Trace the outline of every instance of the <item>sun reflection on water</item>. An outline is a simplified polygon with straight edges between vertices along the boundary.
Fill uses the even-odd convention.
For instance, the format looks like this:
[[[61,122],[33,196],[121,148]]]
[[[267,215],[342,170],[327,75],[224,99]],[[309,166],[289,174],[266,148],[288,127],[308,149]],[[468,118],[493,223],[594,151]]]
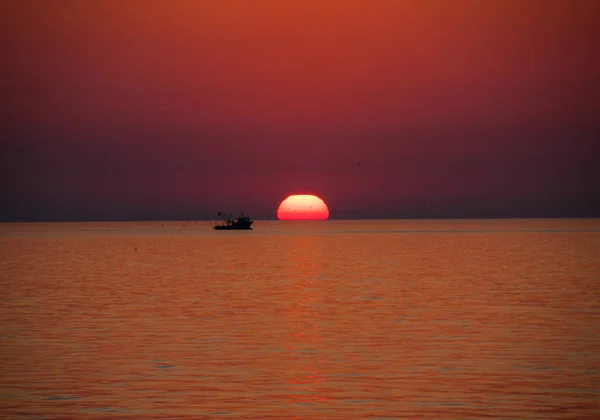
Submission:
[[[290,369],[287,390],[289,394],[285,402],[291,404],[314,405],[328,402],[332,399],[323,394],[326,381],[326,376],[323,369],[326,359],[319,349],[324,348],[322,328],[319,323],[320,313],[319,304],[322,300],[323,290],[319,285],[317,278],[321,271],[323,259],[318,236],[300,236],[293,239],[288,249],[288,254],[292,264],[288,274],[291,282],[291,286],[296,292],[292,294],[296,298],[291,304],[291,308],[287,313],[287,320],[290,326],[289,340],[284,344],[289,355]]]

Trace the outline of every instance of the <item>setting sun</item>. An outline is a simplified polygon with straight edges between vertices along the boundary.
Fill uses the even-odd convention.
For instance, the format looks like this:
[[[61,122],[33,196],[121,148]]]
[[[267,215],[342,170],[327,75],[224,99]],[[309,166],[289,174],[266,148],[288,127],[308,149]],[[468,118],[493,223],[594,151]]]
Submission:
[[[329,211],[327,206],[322,199],[314,195],[301,194],[303,195],[291,195],[281,202],[277,212],[277,216],[279,220],[326,220],[329,216]]]

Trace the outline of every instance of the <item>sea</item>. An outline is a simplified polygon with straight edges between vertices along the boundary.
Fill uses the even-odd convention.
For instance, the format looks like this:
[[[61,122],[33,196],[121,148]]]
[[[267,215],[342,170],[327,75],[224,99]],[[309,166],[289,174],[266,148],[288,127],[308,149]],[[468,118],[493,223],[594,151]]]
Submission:
[[[0,224],[0,419],[600,419],[600,219],[489,219],[485,220],[389,220],[255,221],[253,231],[212,231],[209,221]]]

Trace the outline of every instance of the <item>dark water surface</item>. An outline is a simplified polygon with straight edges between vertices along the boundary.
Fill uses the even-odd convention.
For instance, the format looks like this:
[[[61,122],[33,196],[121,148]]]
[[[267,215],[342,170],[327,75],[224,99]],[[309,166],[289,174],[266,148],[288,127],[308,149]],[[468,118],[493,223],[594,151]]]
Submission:
[[[6,418],[55,419],[59,418],[332,419],[593,419],[600,418],[600,220],[500,220],[271,222],[257,221],[253,232],[214,232],[206,222],[0,224],[0,267],[2,298],[0,309],[0,416]]]

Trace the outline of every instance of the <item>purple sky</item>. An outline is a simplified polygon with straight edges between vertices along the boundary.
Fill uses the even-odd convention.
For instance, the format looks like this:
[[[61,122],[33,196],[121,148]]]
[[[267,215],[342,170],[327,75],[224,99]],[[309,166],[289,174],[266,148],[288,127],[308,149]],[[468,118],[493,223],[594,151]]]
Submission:
[[[204,2],[200,1],[20,1],[0,6],[3,63],[1,75],[0,220],[104,220],[213,218],[217,211],[244,212],[258,218],[274,218],[279,202],[292,193],[314,193],[328,202],[332,218],[538,216],[600,216],[600,2],[591,0],[315,1]]]

